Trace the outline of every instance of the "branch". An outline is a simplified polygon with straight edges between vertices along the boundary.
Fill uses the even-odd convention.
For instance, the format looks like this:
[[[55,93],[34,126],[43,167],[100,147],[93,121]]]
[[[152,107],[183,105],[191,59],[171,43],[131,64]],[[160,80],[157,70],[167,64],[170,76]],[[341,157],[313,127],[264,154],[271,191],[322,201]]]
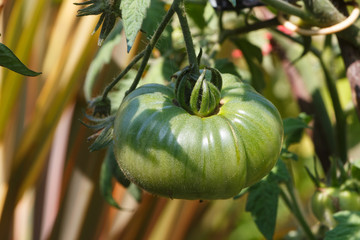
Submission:
[[[163,32],[170,21],[175,12],[175,10],[178,6],[182,0],[174,0],[169,10],[164,17],[159,26],[151,39],[149,44],[147,46],[144,51],[145,51],[142,62],[135,78],[133,82],[128,91],[126,91],[125,96],[126,96],[134,90],[135,90],[140,80],[145,69],[152,52],[153,49],[161,36],[162,32]]]

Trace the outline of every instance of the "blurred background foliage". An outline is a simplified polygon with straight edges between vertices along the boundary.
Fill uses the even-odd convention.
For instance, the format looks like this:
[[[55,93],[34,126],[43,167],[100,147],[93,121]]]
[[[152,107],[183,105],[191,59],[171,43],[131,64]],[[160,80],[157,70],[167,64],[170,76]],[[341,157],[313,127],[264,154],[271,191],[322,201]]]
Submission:
[[[114,182],[113,197],[124,210],[119,210],[109,205],[100,194],[99,183],[100,170],[106,151],[90,152],[87,138],[94,133],[81,124],[89,100],[102,93],[104,88],[144,47],[162,15],[158,12],[165,12],[169,5],[159,0],[153,2],[148,14],[150,20],[144,22],[143,30],[137,37],[130,53],[126,52],[126,42],[119,23],[116,27],[118,32],[113,32],[100,48],[97,44],[98,33],[91,35],[98,18],[93,16],[76,18],[78,7],[73,4],[73,0],[20,0],[14,1],[0,0],[0,41],[13,50],[17,56],[33,70],[43,72],[39,77],[28,78],[0,67],[0,208],[2,218],[0,226],[0,239],[7,239],[221,239],[263,239],[249,213],[245,212],[246,196],[236,200],[198,201],[172,200],[145,194],[139,203],[119,184]],[[277,106],[283,118],[296,117],[301,111],[294,92],[298,86],[292,81],[301,81],[307,97],[318,96],[323,100],[330,123],[335,123],[334,111],[321,66],[317,58],[309,52],[293,65],[289,64],[303,53],[303,47],[283,36],[284,29],[274,27],[235,36],[239,44],[226,40],[215,52],[218,22],[216,13],[206,1],[189,1],[187,9],[197,51],[202,47],[204,51],[203,64],[216,66],[220,71],[238,74],[251,83]],[[324,49],[323,58],[336,83],[342,107],[346,115],[349,160],[359,159],[360,150],[360,126],[351,100],[350,87],[345,75],[345,69],[335,37],[315,37],[312,43],[317,48]],[[158,82],[166,84],[173,73],[186,65],[186,55],[180,29],[176,19],[165,32],[155,50],[142,82]],[[298,155],[298,160],[290,163],[304,213],[311,226],[316,226],[317,222],[310,211],[309,200],[315,189],[306,173],[305,165],[311,169],[315,152],[310,129],[304,135],[299,144],[293,145],[290,150]],[[298,229],[297,223],[280,199],[276,229],[275,239],[291,238]],[[115,111],[136,73],[136,66],[117,86],[110,96],[113,101],[112,111]],[[228,29],[244,26],[247,10],[238,14],[231,12],[224,14],[224,26]],[[251,15],[259,19],[267,19],[271,13],[264,6],[252,10]]]

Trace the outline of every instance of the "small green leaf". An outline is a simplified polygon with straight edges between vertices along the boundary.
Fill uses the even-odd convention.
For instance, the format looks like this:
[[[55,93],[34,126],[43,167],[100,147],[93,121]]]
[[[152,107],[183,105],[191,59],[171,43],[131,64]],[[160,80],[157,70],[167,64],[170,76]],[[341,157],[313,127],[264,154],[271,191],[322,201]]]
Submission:
[[[186,1],[185,4],[187,16],[192,19],[195,24],[202,30],[207,26],[207,23],[205,19],[204,15],[206,4],[206,2],[194,2]]]
[[[106,155],[101,167],[100,178],[100,191],[102,195],[109,204],[119,209],[121,208],[118,204],[114,199],[112,195],[113,183],[112,184],[113,169],[112,171],[113,165],[113,149],[109,148]]]
[[[166,13],[165,8],[165,3],[162,1],[151,1],[150,6],[147,10],[146,12],[146,16],[142,23],[141,29],[149,36],[153,35],[162,19]]]
[[[283,120],[284,129],[285,141],[285,145],[288,146],[292,144],[297,143],[299,142],[302,136],[303,131],[305,128],[309,128],[308,123],[312,120],[310,119],[312,118],[305,114],[301,114],[296,118],[288,118]]]
[[[236,66],[234,65],[235,64],[228,59],[226,58],[224,59],[216,59],[215,62],[215,68],[221,72],[222,73],[229,73],[235,75],[240,78],[242,78],[241,77]]]
[[[301,36],[303,44],[303,50],[302,54],[293,61],[292,64],[294,64],[303,57],[310,51],[312,44],[311,46],[312,42],[312,38],[308,36]]]
[[[33,76],[31,77],[37,76],[41,74],[41,72],[36,72],[29,69],[24,65],[8,47],[1,43],[0,44],[0,65],[20,74],[27,76]]]
[[[325,236],[325,240],[356,240],[360,239],[360,212],[341,211],[341,212],[336,213],[333,215],[335,219],[338,224],[335,228],[327,232]]]
[[[270,175],[267,177],[277,181],[279,183],[283,182],[287,182],[291,180],[291,176],[283,160],[279,159],[276,164],[274,168],[272,169]]]
[[[127,41],[127,51],[129,52],[131,49],[134,43],[135,38],[141,27],[144,19],[145,19],[146,13],[147,10],[150,5],[150,0],[122,0],[120,6],[122,14],[122,17],[124,25],[125,33]]]
[[[246,206],[246,211],[250,212],[258,228],[263,235],[267,239],[272,239],[274,234],[277,213],[278,203],[278,198],[280,191],[277,182],[272,180],[268,178],[266,178],[261,181],[250,187],[247,201]]]
[[[236,7],[237,3],[236,4],[236,0],[229,0],[231,4],[235,7]]]

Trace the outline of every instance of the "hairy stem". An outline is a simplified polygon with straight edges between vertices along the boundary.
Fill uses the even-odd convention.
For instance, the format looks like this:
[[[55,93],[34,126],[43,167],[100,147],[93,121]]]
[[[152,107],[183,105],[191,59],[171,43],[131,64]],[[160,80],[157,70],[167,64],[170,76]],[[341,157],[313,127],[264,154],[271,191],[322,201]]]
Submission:
[[[299,206],[295,195],[293,190],[293,186],[291,182],[287,182],[286,184],[286,188],[290,196],[290,198],[288,197],[282,189],[280,189],[280,195],[289,209],[290,209],[292,213],[296,218],[301,226],[308,239],[313,240],[317,239],[316,238],[312,232],[305,219],[301,211]]]
[[[177,9],[182,0],[174,0],[170,8],[162,20],[160,24],[150,41],[146,48],[145,48],[142,62],[136,76],[132,84],[125,94],[125,96],[126,96],[134,90],[135,90],[138,84],[145,69],[152,52],[153,49],[160,38],[162,33],[163,32],[170,21],[172,17],[175,13],[175,9]]]
[[[134,57],[134,58],[118,76],[106,87],[103,93],[103,94],[102,98],[104,99],[106,98],[108,94],[115,85],[119,82],[138,61],[145,55],[146,49],[144,50]]]
[[[175,9],[177,15],[182,29],[184,39],[189,60],[189,65],[193,66],[192,67],[192,72],[196,74],[200,73],[199,72],[199,68],[197,58],[194,47],[190,30],[186,16],[184,4],[184,0],[180,0],[180,3]]]

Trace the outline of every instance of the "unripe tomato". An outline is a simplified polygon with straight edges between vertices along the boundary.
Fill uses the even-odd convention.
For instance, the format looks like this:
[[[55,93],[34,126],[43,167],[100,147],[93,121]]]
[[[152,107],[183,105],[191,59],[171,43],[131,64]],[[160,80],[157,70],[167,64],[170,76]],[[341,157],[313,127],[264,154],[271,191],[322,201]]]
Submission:
[[[336,212],[347,210],[352,211],[360,211],[360,196],[358,192],[332,187],[321,188],[317,189],[312,198],[311,203],[312,210],[317,219],[329,227],[332,227],[336,224],[332,216]]]
[[[283,138],[283,130],[282,121],[279,113],[272,103],[256,92],[251,86],[231,74],[221,74],[223,83],[221,93],[221,106],[214,114],[204,117],[193,115],[178,105],[175,99],[174,89],[163,85],[153,84],[141,86],[126,97],[122,103],[117,113],[114,124],[114,150],[120,168],[131,181],[147,191],[154,194],[172,198],[191,199],[220,199],[229,198],[239,193],[242,188],[252,185],[268,174],[278,160]]]

